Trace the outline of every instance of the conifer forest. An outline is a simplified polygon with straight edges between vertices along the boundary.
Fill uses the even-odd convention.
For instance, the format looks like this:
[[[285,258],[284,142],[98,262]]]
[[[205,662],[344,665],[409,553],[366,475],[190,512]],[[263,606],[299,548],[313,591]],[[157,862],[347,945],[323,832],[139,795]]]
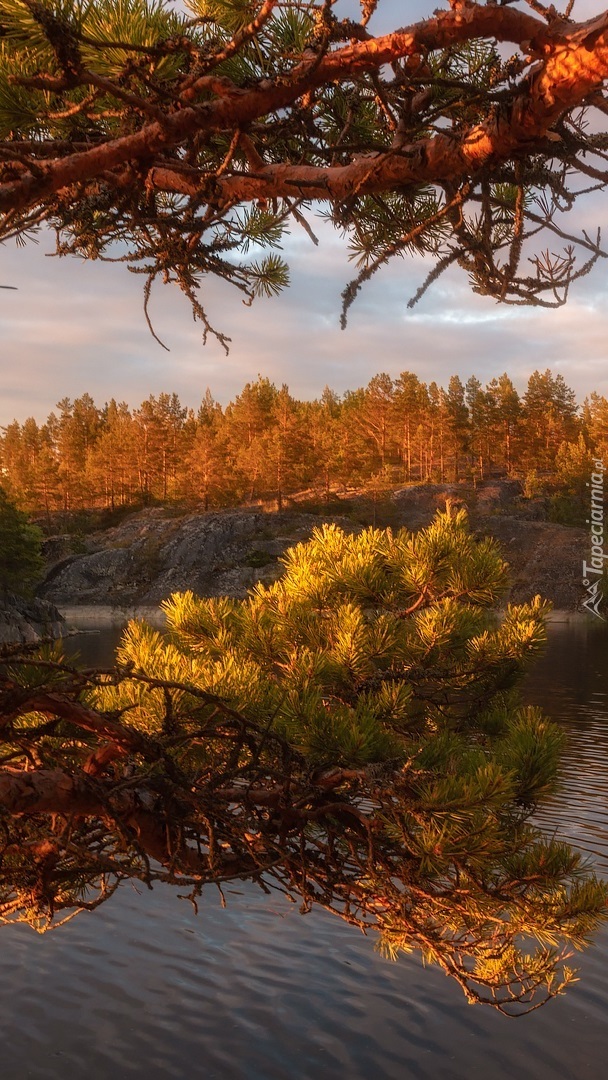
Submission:
[[[325,495],[351,487],[389,488],[414,483],[476,481],[499,476],[519,477],[533,495],[544,481],[576,497],[589,475],[592,457],[608,453],[608,399],[593,392],[579,405],[563,377],[548,370],[531,374],[524,392],[519,393],[506,373],[484,385],[473,375],[465,382],[453,375],[446,389],[406,371],[394,379],[386,374],[375,375],[367,386],[339,395],[327,387],[316,401],[300,401],[262,376],[250,383],[223,409],[208,390],[197,410],[183,406],[176,394],[151,395],[137,407],[113,400],[99,407],[87,393],[73,401],[65,397],[43,423],[32,418],[5,426],[0,437],[2,484],[23,509],[38,515],[60,510],[105,509],[174,503],[211,509],[273,499],[279,507],[291,495],[309,489]]]
[[[9,943],[24,924],[40,933],[120,907],[119,886],[164,897],[161,946],[179,921],[167,897],[189,901],[189,915],[212,895],[244,912],[276,900],[308,916],[313,946],[324,918],[371,936],[385,959],[417,958],[443,972],[480,1013],[524,1015],[567,992],[578,978],[573,954],[600,940],[608,915],[606,746],[604,480],[608,459],[608,398],[595,390],[579,401],[556,363],[543,372],[528,341],[523,386],[497,366],[435,382],[439,356],[408,355],[362,385],[302,400],[261,373],[226,404],[220,386],[184,403],[175,392],[152,393],[142,365],[140,403],[123,401],[121,388],[60,399],[49,415],[9,421],[0,431],[0,601],[4,644],[0,648],[0,922]],[[320,234],[339,233],[346,270],[335,318],[348,335],[351,312],[371,278],[412,264],[402,310],[426,304],[433,319],[448,281],[478,310],[523,305],[542,318],[596,288],[586,310],[603,314],[607,252],[601,228],[608,181],[608,10],[578,16],[576,0],[440,0],[440,4],[358,0],[0,0],[0,242],[2,253],[51,241],[58,259],[96,261],[105,274],[139,274],[142,305],[134,314],[159,350],[154,307],[159,289],[173,287],[201,342],[232,362],[218,294],[258,311],[260,297],[276,306],[290,283],[290,237],[299,236],[317,259]],[[225,558],[238,517],[285,523],[290,501],[310,508],[306,524],[276,539],[269,575],[254,577],[266,552],[248,551],[248,585],[197,596],[171,565],[159,610],[125,621],[110,663],[84,663],[69,648],[70,627],[43,591],[64,569],[77,570],[74,605],[83,595],[90,566],[117,591],[160,563],[153,521],[163,519],[202,565],[202,533]],[[590,552],[580,551],[581,590],[588,588],[581,663],[574,631],[535,704],[528,677],[551,640],[548,602],[535,592],[511,603],[508,555],[457,498],[434,504],[432,519],[377,525],[376,495],[423,485],[454,485],[457,494],[504,477],[529,501],[542,494],[549,520],[526,519],[526,569],[547,563],[556,530],[575,560],[585,525]],[[306,1075],[356,1078],[449,1075],[445,1056],[428,1057],[418,1034],[419,1057],[396,1056],[376,1038],[374,1070],[314,1069]],[[112,942],[109,983],[96,967],[85,986],[88,1016],[106,1016],[118,984],[131,976]],[[212,1035],[229,1049],[243,1003],[223,967],[210,1000],[186,1025],[196,1035],[227,984],[229,1024]],[[196,986],[215,945],[191,927],[197,942],[173,986],[183,1020],[190,1003],[182,975],[194,966]],[[346,492],[373,493],[373,520],[342,519],[333,512]],[[209,1067],[209,1076],[300,1077],[293,1054],[288,1069]],[[263,1036],[268,1054],[298,976],[290,971]],[[107,1076],[120,1076],[146,1012],[135,992],[136,1016]],[[105,1046],[59,1076],[102,1080]],[[367,1019],[367,975],[348,982],[361,1024]],[[198,1075],[182,1055],[172,1072],[141,1067],[146,1079]],[[18,1008],[34,1029],[47,1004],[32,993]],[[14,972],[28,967],[20,958],[0,987],[2,1013],[11,1006]],[[515,535],[519,495],[498,511]],[[570,699],[554,690],[575,656]],[[501,1078],[492,1040],[481,1075]],[[420,1031],[452,1015],[444,1006],[423,1016]],[[103,541],[125,519],[139,535]],[[267,967],[249,997],[258,999],[274,978]],[[471,1052],[473,1026],[448,1052]],[[418,1001],[401,996],[400,1030]],[[81,388],[91,358],[74,356]],[[171,997],[153,967],[157,1001]],[[76,982],[65,1027],[75,1030]],[[567,1075],[560,1062],[534,1080]],[[90,1004],[93,983],[112,989]],[[332,977],[343,960],[331,941]],[[156,966],[158,953],[146,938],[146,959]],[[250,350],[248,374],[265,366]],[[2,290],[17,287],[2,264]],[[166,1038],[154,1067],[173,1052]],[[212,1037],[196,1050],[206,1065]],[[459,1080],[476,1075],[461,1059]],[[99,320],[113,315],[100,295]]]

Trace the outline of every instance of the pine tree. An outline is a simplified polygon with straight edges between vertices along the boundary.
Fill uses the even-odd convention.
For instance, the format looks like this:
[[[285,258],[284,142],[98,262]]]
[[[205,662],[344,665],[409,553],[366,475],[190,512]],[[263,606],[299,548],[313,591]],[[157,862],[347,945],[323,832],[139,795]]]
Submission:
[[[340,396],[326,386],[320,399],[310,403],[303,403],[303,422],[307,435],[308,449],[307,458],[310,480],[316,488],[323,491],[325,502],[329,503],[332,491],[338,484],[347,482],[350,469],[341,421],[342,405]]]
[[[82,397],[75,399],[73,403],[66,397],[56,404],[60,417],[49,417],[48,427],[53,439],[58,459],[61,497],[64,511],[76,509],[95,503],[95,493],[91,490],[88,473],[89,457],[100,431],[100,414],[91,396],[86,392]]]
[[[42,534],[38,528],[30,523],[26,515],[15,506],[0,486],[0,594],[5,601],[9,590],[21,596],[27,594],[34,583],[41,575],[43,564],[41,553]]]
[[[228,451],[241,497],[250,501],[274,488],[275,473],[270,479],[266,471],[264,447],[273,429],[273,417],[278,391],[268,378],[259,377],[256,383],[247,383],[243,390],[225,410],[225,426]]]
[[[197,413],[195,425],[186,460],[187,466],[182,484],[182,491],[188,499],[202,502],[205,512],[212,505],[221,505],[230,498],[234,491],[234,478],[229,475],[226,463],[226,452],[222,429],[223,415],[221,407],[213,398],[208,388],[205,397]]]
[[[232,285],[246,302],[276,294],[289,283],[289,271],[279,248],[289,223],[317,241],[307,213],[312,202],[346,235],[357,274],[343,292],[342,321],[363,284],[390,261],[409,255],[421,261],[420,285],[410,302],[414,304],[448,267],[462,269],[475,292],[505,303],[558,307],[604,252],[585,222],[565,228],[561,217],[586,197],[590,180],[606,183],[603,87],[608,83],[608,16],[578,24],[536,0],[521,4],[452,0],[404,30],[373,36],[377,1],[360,3],[361,20],[343,16],[336,2],[187,0],[186,11],[166,1],[0,0],[0,238],[27,237],[44,222],[57,232],[57,254],[116,259],[143,276],[146,310],[155,282],[175,282],[187,296],[197,319],[227,347],[227,337],[210,321],[201,288],[210,274]]]
[[[483,390],[480,381],[473,375],[467,381],[465,388],[465,399],[468,412],[468,426],[470,434],[470,455],[471,467],[474,477],[483,479],[486,473],[492,467],[492,458],[491,445],[494,438],[495,422],[496,418],[492,396],[488,392]]]
[[[576,442],[562,442],[558,448],[555,460],[555,476],[550,486],[554,489],[550,499],[550,519],[563,524],[584,526],[589,524],[589,482],[594,469],[594,458],[587,445],[584,437],[581,433]]]
[[[182,405],[176,394],[151,395],[137,410],[113,400],[99,409],[89,396],[60,402],[61,418],[52,413],[42,425],[33,418],[8,424],[0,438],[0,466],[5,487],[21,508],[48,516],[59,507],[86,508],[123,506],[152,500],[226,506],[251,498],[282,500],[312,484],[329,501],[332,489],[365,486],[373,492],[401,482],[441,482],[494,475],[533,475],[549,490],[569,483],[557,460],[562,446],[576,443],[581,433],[590,452],[606,459],[608,442],[605,398],[593,392],[579,411],[574,395],[561,376],[549,372],[532,374],[523,402],[506,372],[483,388],[475,375],[464,386],[457,375],[450,378],[447,391],[432,381],[428,386],[411,372],[403,372],[394,382],[386,373],[373,376],[367,387],[345,392],[342,398],[327,388],[318,402],[297,401],[285,386],[279,390],[265,376],[247,385],[224,412],[209,393],[197,416]]]
[[[305,453],[305,438],[302,422],[302,410],[290,393],[287,385],[283,384],[277,395],[273,406],[270,431],[262,440],[262,451],[268,488],[276,494],[278,512],[283,510],[285,496],[288,492],[297,490],[306,472],[304,461]]]
[[[461,477],[461,461],[467,455],[469,432],[469,416],[465,399],[465,388],[459,376],[452,376],[449,381],[448,389],[445,400],[453,459],[453,479],[457,482]]]
[[[514,438],[517,432],[522,410],[519,396],[510,378],[506,372],[497,379],[493,379],[488,385],[487,391],[492,404],[492,409],[503,432],[503,446],[504,464],[507,475],[511,475],[514,460],[513,451]]]
[[[176,476],[181,445],[181,437],[188,410],[182,406],[176,394],[161,393],[157,397],[151,394],[135,412],[133,418],[140,494],[145,503],[156,500],[165,502],[176,493]]]
[[[285,554],[283,577],[270,587],[257,586],[244,601],[175,595],[164,604],[168,625],[165,635],[138,621],[129,625],[118,654],[116,673],[81,674],[48,657],[0,662],[0,710],[12,716],[2,735],[12,767],[0,771],[0,794],[6,843],[0,875],[0,919],[23,919],[42,929],[78,909],[102,903],[124,877],[189,886],[194,900],[206,884],[246,877],[301,901],[303,911],[321,905],[359,928],[374,930],[389,956],[417,950],[456,979],[471,1001],[486,1001],[505,1011],[528,1009],[559,993],[574,976],[567,963],[570,947],[584,944],[606,912],[607,891],[563,842],[540,834],[530,820],[537,802],[553,786],[562,739],[558,729],[518,699],[517,680],[544,640],[542,602],[508,608],[501,621],[491,609],[505,585],[506,567],[494,542],[470,535],[465,514],[448,509],[418,534],[367,529],[354,536],[327,525]]]
[[[356,415],[356,423],[375,447],[374,459],[372,467],[374,472],[384,473],[391,457],[393,449],[394,415],[395,409],[394,386],[392,378],[386,373],[380,373],[371,379],[364,391]]]
[[[604,462],[608,461],[608,398],[593,391],[588,399],[584,402],[582,414],[583,424],[591,444],[595,450],[596,456],[603,458]]]
[[[136,501],[138,494],[136,430],[134,420],[126,402],[117,403],[113,397],[100,412],[101,422],[99,433],[88,457],[88,469],[92,485],[102,506],[113,510],[118,506],[124,506]]]
[[[413,465],[415,458],[415,443],[417,436],[421,442],[420,431],[425,409],[425,396],[426,388],[415,374],[406,371],[401,373],[394,383],[395,393],[394,397],[395,417],[396,421],[401,430],[400,437],[400,451],[404,473],[404,480],[409,483],[413,478]],[[420,460],[418,479],[422,482],[424,478],[422,463]]]
[[[529,467],[540,470],[548,469],[559,445],[562,441],[574,438],[578,435],[577,407],[574,392],[567,386],[561,374],[554,375],[549,368],[543,373],[536,371],[529,378],[526,392],[522,400],[526,440],[525,460]]]

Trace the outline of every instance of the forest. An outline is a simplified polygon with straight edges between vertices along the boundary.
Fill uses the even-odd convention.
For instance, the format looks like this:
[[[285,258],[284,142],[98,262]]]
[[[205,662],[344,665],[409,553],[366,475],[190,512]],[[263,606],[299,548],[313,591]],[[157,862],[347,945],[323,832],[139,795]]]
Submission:
[[[454,374],[445,389],[406,370],[395,379],[385,373],[375,375],[365,387],[339,395],[327,387],[316,401],[298,401],[284,384],[279,390],[266,376],[249,383],[224,409],[208,390],[197,411],[182,405],[176,393],[151,395],[136,408],[113,399],[99,408],[87,392],[73,401],[64,397],[43,424],[32,418],[3,427],[0,442],[2,485],[23,510],[43,516],[52,512],[146,506],[156,503],[202,506],[207,509],[266,499],[276,500],[279,510],[288,496],[307,489],[326,494],[349,487],[387,488],[410,483],[477,481],[499,476],[520,477],[527,495],[553,490],[555,519],[576,524],[576,511],[564,509],[563,498],[582,496],[591,470],[591,458],[608,454],[608,398],[593,391],[580,407],[561,374],[533,372],[522,395],[506,373],[484,385],[473,375],[464,383]]]
[[[164,603],[168,634],[135,622],[126,630],[114,670],[80,670],[51,648],[37,655],[20,646],[0,657],[0,810],[0,919],[44,929],[103,904],[122,881],[185,887],[195,908],[204,888],[248,880],[298,903],[303,914],[317,906],[376,936],[389,956],[416,950],[458,981],[467,998],[509,1012],[528,1011],[560,993],[575,977],[567,961],[606,918],[607,891],[575,849],[535,826],[535,807],[555,786],[562,743],[560,730],[519,698],[517,683],[545,640],[543,601],[509,607],[501,623],[492,610],[507,586],[507,567],[495,542],[470,532],[465,511],[448,508],[417,534],[367,529],[354,536],[329,525],[286,553],[284,577],[238,601],[176,593]],[[227,283],[248,303],[288,286],[289,269],[278,252],[289,223],[316,241],[310,219],[316,206],[348,240],[356,275],[342,292],[342,323],[364,283],[394,258],[422,256],[416,303],[446,270],[464,274],[474,292],[502,303],[557,308],[606,253],[586,211],[570,227],[563,214],[607,183],[608,12],[582,24],[539,2],[455,0],[407,28],[372,34],[376,0],[361,0],[359,22],[333,11],[337,4],[189,0],[187,15],[171,4],[130,0],[0,0],[0,241],[25,241],[50,226],[59,256],[116,261],[142,277],[145,316],[154,334],[148,301],[157,282],[180,287],[206,338],[228,341],[207,313],[206,279]],[[213,507],[260,500],[284,501],[305,489],[329,495],[340,488],[518,477],[525,492],[584,493],[594,459],[606,456],[608,400],[594,393],[580,406],[560,374],[535,372],[522,392],[506,374],[487,383],[453,376],[445,389],[406,370],[397,378],[378,373],[365,387],[303,403],[261,375],[224,408],[208,393],[196,411],[165,392],[134,407],[118,400],[62,399],[46,421],[12,422],[1,435],[0,471],[8,502],[50,524],[54,512],[115,511],[159,503]]]

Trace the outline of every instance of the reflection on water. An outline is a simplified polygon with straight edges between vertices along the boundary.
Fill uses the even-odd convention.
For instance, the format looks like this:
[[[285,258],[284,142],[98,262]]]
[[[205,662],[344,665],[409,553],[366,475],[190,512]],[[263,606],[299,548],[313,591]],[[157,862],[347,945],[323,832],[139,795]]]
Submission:
[[[603,876],[608,876],[608,633],[605,624],[586,622],[552,627],[550,644],[546,653],[528,677],[525,689],[526,699],[542,707],[546,713],[566,727],[567,749],[561,764],[561,788],[542,809],[539,819],[550,828],[554,828],[569,842],[593,855],[595,865]]]
[[[372,943],[321,911],[303,917],[281,900],[266,900],[251,886],[240,886],[227,894],[227,911],[209,893],[197,918],[188,904],[160,888],[139,894],[129,885],[93,916],[83,915],[59,932],[37,939],[27,927],[3,928],[0,1006],[2,1045],[1,1079],[113,1080],[123,1077],[161,1078],[220,1077],[230,1080],[327,1080],[331,1077],[439,1080],[508,1080],[516,1074],[520,1080],[592,1080],[603,1074],[608,1048],[608,932],[603,933],[598,948],[581,957],[581,983],[540,1011],[517,1022],[465,1004],[451,980],[411,959],[393,965],[373,953]],[[528,681],[525,695],[565,725],[568,737],[562,788],[540,815],[547,826],[592,851],[602,872],[608,874],[608,634],[601,625],[553,627],[548,652]],[[84,663],[106,663],[109,638],[88,636],[79,643]]]

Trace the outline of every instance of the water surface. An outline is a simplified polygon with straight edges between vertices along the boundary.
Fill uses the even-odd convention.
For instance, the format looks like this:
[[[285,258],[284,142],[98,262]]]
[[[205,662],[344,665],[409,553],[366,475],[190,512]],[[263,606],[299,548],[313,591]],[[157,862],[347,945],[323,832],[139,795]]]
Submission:
[[[424,970],[415,957],[392,964],[375,954],[372,941],[322,911],[302,916],[281,897],[267,899],[250,884],[226,891],[228,909],[223,911],[214,892],[206,893],[198,917],[173,889],[136,890],[129,884],[97,912],[81,915],[66,927],[39,938],[29,927],[0,927],[2,969],[0,992],[0,1080],[90,1080],[218,1078],[225,1080],[377,1080],[555,1080],[594,1080],[603,1075],[608,1054],[608,930],[580,960],[581,980],[566,995],[530,1016],[511,1021],[490,1010],[467,1005],[455,983],[436,970]],[[562,786],[541,814],[544,824],[591,853],[601,873],[608,876],[608,634],[601,624],[553,626],[548,651],[527,680],[525,700],[542,705],[566,730],[568,741],[562,769]],[[105,663],[116,633],[73,639],[86,663]]]

